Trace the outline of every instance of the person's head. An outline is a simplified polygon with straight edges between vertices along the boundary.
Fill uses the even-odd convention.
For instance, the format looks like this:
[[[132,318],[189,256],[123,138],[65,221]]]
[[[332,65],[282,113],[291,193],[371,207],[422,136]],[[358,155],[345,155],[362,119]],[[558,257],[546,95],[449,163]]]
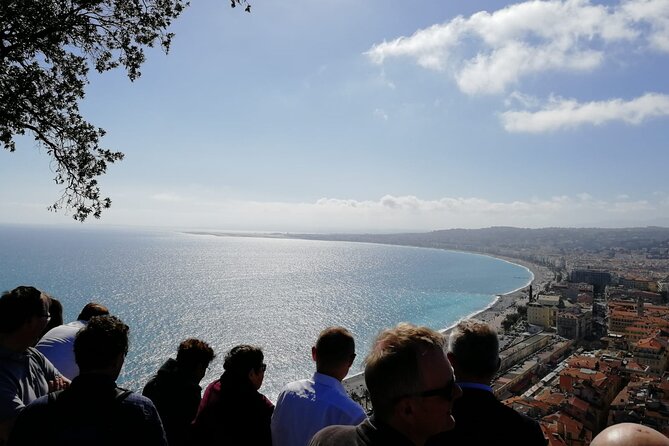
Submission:
[[[468,319],[459,322],[451,331],[448,344],[448,357],[455,371],[455,375],[459,381],[467,381],[482,382],[488,385],[499,368],[500,363],[499,352],[499,342],[497,332],[488,323],[475,319]]]
[[[317,372],[331,376],[341,381],[347,374],[355,358],[355,344],[353,336],[346,328],[337,326],[332,326],[321,331],[315,344],[312,348],[312,358],[316,362]]]
[[[36,343],[50,319],[49,307],[51,300],[50,296],[31,286],[20,286],[10,291],[4,292],[0,298],[0,334],[12,336],[12,348],[22,351]]]
[[[428,438],[440,432],[452,429],[455,423],[451,411],[453,401],[461,395],[461,389],[455,384],[453,371],[444,351],[445,339],[443,335],[431,329],[401,322],[396,327],[382,331],[377,337],[365,361],[365,380],[371,399],[375,416],[391,425],[417,444],[421,444]]]
[[[105,373],[116,379],[121,370],[129,345],[129,327],[118,318],[114,316],[94,316],[89,321],[77,334],[74,343],[75,360],[80,370],[80,374],[93,373]]]
[[[55,327],[59,326],[63,324],[63,307],[60,301],[54,297],[50,296],[49,312],[50,318],[46,325],[41,334],[42,337],[50,330]]]
[[[177,353],[176,359],[179,369],[191,376],[194,382],[199,383],[203,378],[210,363],[215,357],[214,351],[206,342],[193,338],[188,338],[180,343]]]
[[[266,365],[263,361],[264,357],[263,353],[260,347],[249,345],[239,345],[232,348],[226,355],[224,361],[224,367],[225,373],[241,380],[248,379],[256,390],[260,388],[263,382]]]
[[[77,317],[77,320],[84,321],[88,321],[94,316],[100,316],[109,315],[110,313],[107,307],[101,304],[93,302],[90,302],[85,305]]]
[[[634,423],[620,423],[608,427],[595,436],[590,445],[593,446],[625,446],[629,445],[640,446],[669,446],[669,438],[657,431],[647,426]]]

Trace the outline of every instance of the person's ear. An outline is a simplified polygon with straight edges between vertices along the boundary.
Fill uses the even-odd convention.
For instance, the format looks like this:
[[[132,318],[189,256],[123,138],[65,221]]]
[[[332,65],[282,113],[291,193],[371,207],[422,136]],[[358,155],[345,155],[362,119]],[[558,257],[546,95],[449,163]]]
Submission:
[[[312,346],[311,352],[313,361],[316,362],[317,362],[317,350],[315,346]]]
[[[501,366],[501,358],[498,357],[497,362],[496,370],[494,371],[499,371],[499,370]]]

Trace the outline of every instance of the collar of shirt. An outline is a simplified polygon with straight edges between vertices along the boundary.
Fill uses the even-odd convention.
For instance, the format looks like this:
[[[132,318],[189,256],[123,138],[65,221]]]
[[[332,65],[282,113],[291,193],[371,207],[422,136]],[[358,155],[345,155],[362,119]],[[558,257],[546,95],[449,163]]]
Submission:
[[[492,387],[488,385],[480,383],[468,382],[464,382],[456,381],[457,385],[461,388],[463,389],[467,388],[474,389],[484,390],[492,393],[493,391]]]
[[[4,347],[0,346],[0,358],[14,361],[21,362],[25,360],[29,356],[30,352],[30,348],[20,352],[13,351]]]
[[[332,387],[336,389],[341,393],[347,394],[343,386],[340,381],[335,378],[328,375],[323,374],[315,372],[312,378],[314,383],[327,386]]]

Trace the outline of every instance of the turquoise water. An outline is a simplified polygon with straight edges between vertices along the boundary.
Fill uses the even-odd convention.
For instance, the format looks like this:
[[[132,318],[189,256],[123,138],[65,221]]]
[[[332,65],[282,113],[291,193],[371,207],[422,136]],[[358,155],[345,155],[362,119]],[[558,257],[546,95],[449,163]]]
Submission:
[[[165,359],[175,354],[178,343],[187,337],[197,337],[208,341],[218,354],[202,383],[206,384],[220,375],[225,352],[234,345],[247,342],[263,347],[268,368],[262,391],[273,401],[284,383],[308,376],[314,371],[309,350],[320,330],[329,325],[343,325],[355,334],[358,356],[350,373],[358,372],[370,342],[379,330],[404,320],[441,329],[491,303],[495,296],[525,286],[532,276],[525,268],[485,256],[440,250],[355,243],[238,237],[220,237],[169,232],[89,229],[65,229],[0,226],[0,289],[7,290],[19,285],[32,285],[50,293],[64,304],[66,322],[74,319],[83,305],[91,300],[103,303],[131,327],[131,348],[118,384],[138,391]]]

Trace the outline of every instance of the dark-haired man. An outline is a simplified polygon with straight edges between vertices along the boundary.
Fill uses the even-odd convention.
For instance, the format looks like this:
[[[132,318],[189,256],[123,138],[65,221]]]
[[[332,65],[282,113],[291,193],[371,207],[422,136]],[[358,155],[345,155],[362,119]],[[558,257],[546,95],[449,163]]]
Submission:
[[[77,332],[87,324],[91,317],[96,316],[108,315],[109,311],[107,307],[98,303],[91,302],[85,305],[82,309],[76,320],[67,324],[57,326],[48,331],[39,341],[35,348],[47,357],[50,361],[58,370],[61,374],[70,380],[74,379],[79,373],[79,369],[76,363],[74,355],[74,340]]]
[[[41,353],[33,348],[50,319],[49,309],[50,305],[50,296],[31,286],[20,286],[1,295],[0,300],[0,445],[4,444],[12,428],[15,419],[28,403],[52,391],[65,387],[69,383]]]
[[[286,385],[278,397],[272,420],[272,437],[274,446],[306,446],[317,431],[329,425],[356,425],[367,417],[363,408],[349,397],[341,382],[346,377],[355,357],[355,344],[352,334],[344,327],[329,327],[322,331],[312,349],[312,358],[316,363],[316,371],[312,378],[293,382]]]
[[[431,446],[459,444],[513,444],[531,446],[543,446],[547,444],[539,423],[505,405],[497,400],[490,385],[500,365],[498,336],[496,331],[487,323],[474,319],[468,319],[458,323],[449,335],[448,357],[454,367],[458,385],[463,389],[463,396],[454,404],[453,413],[457,423],[453,430],[440,435],[429,443]]]
[[[142,393],[153,401],[159,413],[165,429],[170,446],[190,445],[190,426],[196,415],[201,399],[202,390],[199,384],[204,376],[209,365],[215,356],[213,349],[204,341],[193,338],[189,338],[179,343],[176,359],[168,358],[158,371],[145,386]]]
[[[46,444],[58,446],[140,444],[144,446],[166,446],[167,442],[160,418],[151,400],[138,394],[119,388],[115,382],[121,371],[128,349],[128,337],[129,327],[115,316],[94,316],[77,334],[74,345],[75,358],[81,372],[72,382],[69,388],[40,398],[29,404],[19,416],[9,438],[9,446],[28,446]]]
[[[455,382],[453,371],[444,351],[445,338],[441,334],[431,329],[401,322],[395,327],[379,333],[365,361],[365,381],[373,406],[373,416],[356,426],[331,426],[319,431],[313,438],[309,446],[423,446],[429,438],[439,433],[453,428],[455,422],[451,414],[453,402],[460,396],[461,390]]]

